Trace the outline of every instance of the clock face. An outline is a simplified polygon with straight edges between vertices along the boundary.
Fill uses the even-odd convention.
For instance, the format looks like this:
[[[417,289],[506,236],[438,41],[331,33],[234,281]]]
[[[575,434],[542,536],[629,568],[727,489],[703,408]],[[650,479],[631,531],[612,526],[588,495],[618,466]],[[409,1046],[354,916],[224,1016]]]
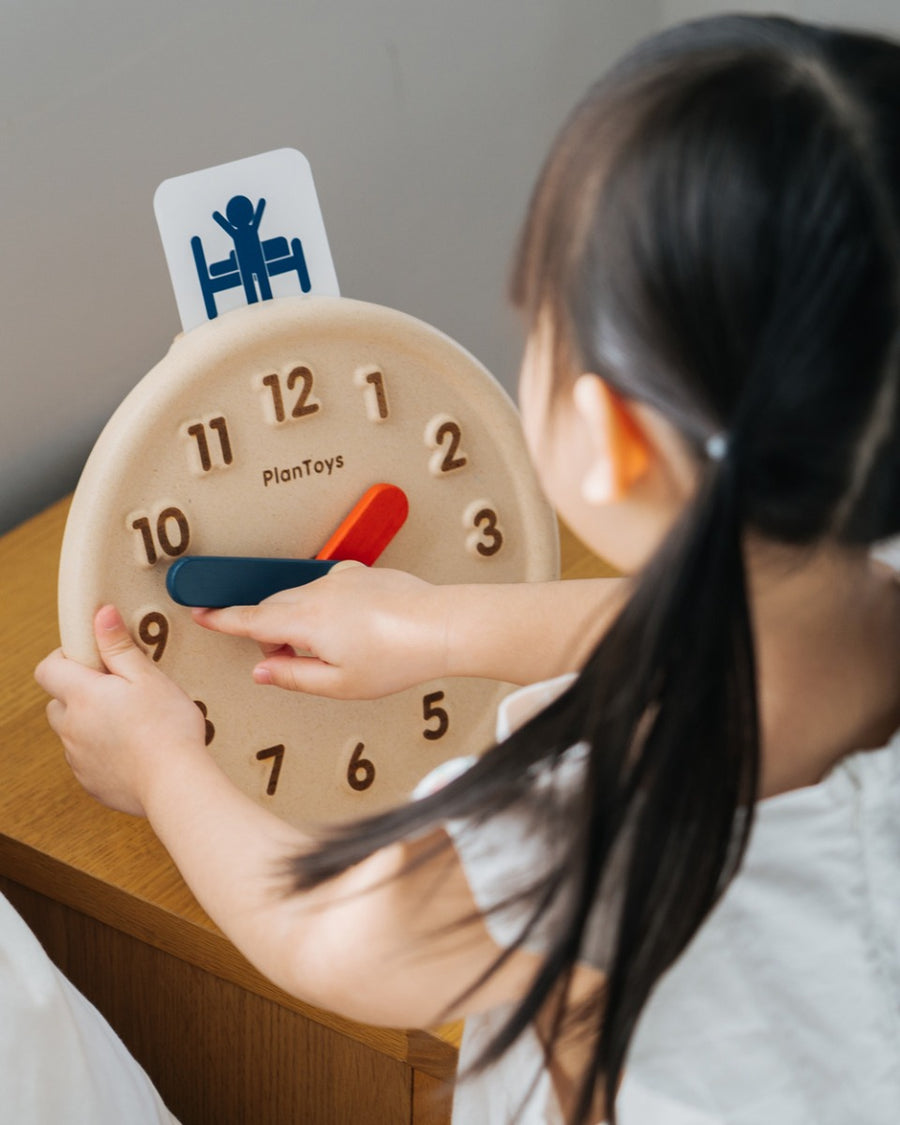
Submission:
[[[250,673],[261,656],[254,642],[204,631],[166,593],[165,574],[174,560],[195,555],[313,558],[371,486],[385,482],[404,490],[410,513],[375,565],[405,569],[433,583],[542,581],[559,575],[556,520],[542,496],[525,448],[517,413],[505,393],[478,362],[442,333],[403,313],[346,299],[308,297],[270,301],[233,311],[176,339],[168,355],[136,386],[106,425],[85,467],[68,516],[60,564],[59,609],[62,649],[75,660],[99,667],[91,626],[95,611],[106,602],[116,603],[137,642],[205,711],[209,750],[241,790],[297,826],[330,823],[378,811],[404,800],[422,777],[446,758],[480,752],[491,742],[496,706],[510,686],[462,677],[433,682],[375,701],[336,701],[254,685]]]

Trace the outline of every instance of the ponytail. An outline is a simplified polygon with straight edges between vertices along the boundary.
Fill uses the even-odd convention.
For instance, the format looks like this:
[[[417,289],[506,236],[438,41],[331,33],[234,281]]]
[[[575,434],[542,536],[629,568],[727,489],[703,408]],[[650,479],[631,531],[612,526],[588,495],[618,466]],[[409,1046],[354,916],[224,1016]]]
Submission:
[[[463,817],[475,831],[507,809],[519,816],[539,771],[558,780],[574,746],[584,751],[583,769],[561,832],[547,801],[534,815],[561,840],[546,868],[494,909],[516,905],[526,920],[517,938],[472,990],[541,928],[541,969],[477,1064],[480,1069],[497,1060],[540,1013],[552,1015],[547,1062],[572,1015],[591,1033],[591,1054],[570,1125],[586,1125],[598,1088],[615,1125],[615,1096],[639,1017],[660,978],[684,950],[739,868],[751,831],[761,768],[753,633],[745,567],[746,536],[799,547],[828,539],[855,547],[900,529],[900,393],[897,389],[900,274],[896,183],[900,172],[900,48],[886,41],[772,18],[727,17],[685,26],[650,40],[594,88],[573,114],[548,159],[532,199],[514,268],[513,297],[531,325],[551,324],[558,382],[596,371],[621,395],[657,410],[697,455],[699,487],[573,683],[552,704],[437,793],[338,832],[318,851],[294,861],[296,883],[305,887],[337,874],[381,847]],[[602,945],[603,994],[573,1013],[569,987],[578,961],[597,960]]]

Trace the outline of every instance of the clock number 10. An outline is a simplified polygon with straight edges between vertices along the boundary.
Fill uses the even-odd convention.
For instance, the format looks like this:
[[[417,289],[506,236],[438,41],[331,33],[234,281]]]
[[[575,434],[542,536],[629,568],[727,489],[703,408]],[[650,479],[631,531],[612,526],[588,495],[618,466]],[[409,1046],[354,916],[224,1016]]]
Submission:
[[[184,512],[173,506],[163,508],[153,524],[148,516],[141,515],[134,519],[130,526],[140,534],[141,542],[147,563],[151,566],[157,562],[161,553],[173,558],[182,555],[187,549],[190,542],[190,528]]]

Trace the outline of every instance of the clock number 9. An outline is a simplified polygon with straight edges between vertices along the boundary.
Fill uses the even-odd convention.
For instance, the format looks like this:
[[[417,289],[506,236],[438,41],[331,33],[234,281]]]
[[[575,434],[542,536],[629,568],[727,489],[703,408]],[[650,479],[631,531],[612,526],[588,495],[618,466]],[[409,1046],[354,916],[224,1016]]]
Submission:
[[[435,451],[429,460],[429,471],[436,477],[462,468],[468,464],[468,458],[460,449],[462,439],[461,428],[458,422],[448,415],[437,415],[430,420],[425,431],[425,443]]]
[[[446,734],[449,728],[449,717],[447,711],[443,708],[436,705],[445,699],[445,694],[442,690],[427,694],[423,698],[423,717],[427,723],[433,719],[437,721],[437,727],[425,727],[422,732],[425,739],[431,741],[439,740]]]
[[[376,773],[374,764],[369,760],[361,756],[366,747],[363,742],[358,742],[351,756],[346,775],[348,784],[354,791],[361,792],[367,790],[374,782]]]
[[[307,366],[296,366],[288,375],[286,381],[288,391],[293,391],[299,381],[302,385],[291,411],[291,418],[296,420],[318,412],[321,404],[311,397],[314,379],[312,371]],[[286,416],[284,398],[281,387],[281,380],[279,374],[269,374],[262,379],[262,385],[271,389],[275,423],[285,422]]]
[[[159,514],[155,522],[155,541],[150,519],[146,516],[139,516],[132,521],[130,526],[140,534],[147,563],[152,566],[158,561],[157,543],[162,553],[173,558],[181,555],[186,551],[190,541],[190,531],[187,519],[183,511],[176,507],[171,506],[163,509]],[[173,539],[170,528],[173,523],[177,538]]]
[[[141,618],[138,628],[138,636],[143,643],[153,650],[152,659],[155,663],[160,661],[165,650],[169,634],[169,625],[167,619],[161,612],[151,611]]]

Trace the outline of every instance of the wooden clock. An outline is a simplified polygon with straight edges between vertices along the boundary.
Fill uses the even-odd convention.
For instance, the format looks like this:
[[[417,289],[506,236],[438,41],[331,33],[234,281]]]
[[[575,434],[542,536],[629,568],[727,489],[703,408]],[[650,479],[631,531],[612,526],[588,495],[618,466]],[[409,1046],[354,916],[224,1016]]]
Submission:
[[[478,752],[490,743],[497,704],[510,685],[464,678],[431,682],[376,701],[335,701],[254,685],[250,674],[260,654],[252,641],[218,635],[198,627],[167,592],[166,574],[176,561],[197,555],[313,559],[373,485],[386,485],[408,501],[408,515],[375,564],[405,569],[433,583],[541,581],[559,576],[556,521],[536,482],[514,406],[500,387],[471,355],[441,332],[401,312],[338,297],[279,298],[233,311],[176,339],[166,357],[143,378],[111,417],[85,465],[68,517],[60,560],[59,611],[62,647],[70,658],[98,667],[91,622],[99,605],[114,602],[142,647],[202,707],[210,752],[239,787],[290,823],[311,826],[369,814],[403,801],[423,775],[448,758]]]

